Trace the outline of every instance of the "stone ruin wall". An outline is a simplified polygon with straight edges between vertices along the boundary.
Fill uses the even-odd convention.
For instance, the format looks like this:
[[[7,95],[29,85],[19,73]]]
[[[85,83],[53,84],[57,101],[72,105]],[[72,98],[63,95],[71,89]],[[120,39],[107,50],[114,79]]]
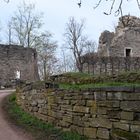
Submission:
[[[25,48],[21,46],[11,45],[0,45],[0,84],[3,85],[4,85],[11,82],[12,80],[16,79],[16,72],[19,71],[20,71],[20,80],[31,81],[29,82],[39,80],[38,70],[37,65],[37,54],[35,50],[31,48]]]
[[[103,31],[105,32],[101,33],[101,35],[99,39],[99,44],[98,51],[100,56],[106,56],[106,57],[110,55],[109,51],[110,49],[111,43],[114,36],[114,35],[113,31],[112,33],[108,31]]]
[[[65,131],[73,131],[78,133],[83,136],[87,136],[91,140],[139,140],[140,138],[140,89],[137,87],[114,87],[98,88],[86,90],[69,90],[53,89],[55,90],[47,89],[33,89],[31,85],[29,85],[20,90],[17,93],[17,103],[26,111],[47,122],[54,124],[56,127],[61,128]]]
[[[132,53],[131,56],[134,57],[140,57],[140,19],[133,16],[125,16],[119,19],[119,21],[118,26],[116,28],[114,34],[113,32],[105,31],[102,33],[99,39],[99,46],[98,53],[99,51],[99,56],[103,56],[120,57],[125,57],[125,49],[128,48],[132,49]],[[122,22],[123,19],[123,24]]]
[[[120,17],[118,25],[115,30],[115,32],[104,31],[99,38],[98,55],[97,57],[93,54],[92,58],[91,56],[88,57],[87,55],[83,56],[83,71],[95,74],[114,74],[119,72],[128,71],[136,71],[140,70],[140,23],[140,19],[136,17],[132,16],[125,16],[121,18]],[[126,51],[127,49],[131,49],[130,57],[126,57]],[[122,21],[123,19],[123,23]]]
[[[125,72],[130,72],[128,71],[134,72],[138,72],[140,69],[140,57],[133,57],[129,58],[123,57],[91,57],[89,58],[88,56],[84,58],[83,63],[83,71],[90,74],[103,75],[115,75]]]

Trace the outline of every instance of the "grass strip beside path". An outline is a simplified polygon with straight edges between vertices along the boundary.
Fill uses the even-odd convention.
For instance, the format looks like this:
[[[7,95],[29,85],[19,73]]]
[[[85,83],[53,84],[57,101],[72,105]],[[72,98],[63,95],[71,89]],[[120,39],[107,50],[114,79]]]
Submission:
[[[5,110],[6,115],[8,116],[8,120],[26,131],[32,134],[34,138],[34,140],[84,140],[87,138],[82,137],[75,133],[69,132],[64,132],[58,129],[57,129],[53,126],[52,125],[45,122],[27,113],[20,108],[16,103],[16,97],[15,93],[6,98],[3,103],[3,106]]]

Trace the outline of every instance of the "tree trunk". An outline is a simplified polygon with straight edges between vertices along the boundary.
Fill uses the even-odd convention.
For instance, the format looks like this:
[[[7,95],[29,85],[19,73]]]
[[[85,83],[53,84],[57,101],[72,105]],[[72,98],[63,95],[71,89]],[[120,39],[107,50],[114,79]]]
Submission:
[[[44,81],[48,80],[47,79],[46,66],[46,61],[44,59],[43,63],[44,73]]]

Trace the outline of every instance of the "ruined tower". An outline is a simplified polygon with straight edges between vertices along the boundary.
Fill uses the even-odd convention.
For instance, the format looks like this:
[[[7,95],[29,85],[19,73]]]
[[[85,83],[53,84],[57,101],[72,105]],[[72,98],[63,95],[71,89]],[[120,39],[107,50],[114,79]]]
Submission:
[[[16,79],[25,80],[23,81],[28,81],[30,82],[39,80],[38,70],[37,63],[37,54],[35,49],[29,48],[25,48],[21,46],[15,45],[0,45],[0,85],[6,85],[4,84],[9,83],[13,80]]]
[[[98,51],[100,56],[104,56],[121,57],[125,57],[129,56],[134,57],[140,57],[140,18],[134,17],[136,16],[132,16],[126,15],[128,16],[124,16],[120,18],[119,17],[119,22],[117,27],[116,28],[114,34],[113,32],[105,31],[102,33],[99,39],[99,46]]]

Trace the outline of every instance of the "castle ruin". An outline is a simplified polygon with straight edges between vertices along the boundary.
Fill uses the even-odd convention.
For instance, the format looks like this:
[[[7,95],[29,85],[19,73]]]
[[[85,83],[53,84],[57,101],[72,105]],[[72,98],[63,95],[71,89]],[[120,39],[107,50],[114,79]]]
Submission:
[[[99,39],[99,45],[98,52],[100,56],[104,56],[121,57],[125,57],[129,56],[134,57],[140,57],[140,19],[136,17],[132,16],[123,16],[125,17],[121,17],[119,20],[118,26],[116,27],[115,32],[104,31],[101,35]]]
[[[86,72],[96,74],[114,74],[125,71],[136,70],[140,70],[140,18],[133,16],[132,16],[127,15],[120,18],[119,17],[119,22],[117,27],[115,28],[115,32],[104,31],[99,38],[99,43],[97,55],[95,57],[95,54],[91,55],[92,54],[83,56],[84,72]]]
[[[37,54],[35,49],[29,48],[25,48],[21,46],[15,45],[0,45],[0,85],[4,85],[3,86],[8,83],[10,83],[13,81],[11,80],[19,79],[23,81],[28,81],[30,82],[39,80],[38,70],[37,63]]]

